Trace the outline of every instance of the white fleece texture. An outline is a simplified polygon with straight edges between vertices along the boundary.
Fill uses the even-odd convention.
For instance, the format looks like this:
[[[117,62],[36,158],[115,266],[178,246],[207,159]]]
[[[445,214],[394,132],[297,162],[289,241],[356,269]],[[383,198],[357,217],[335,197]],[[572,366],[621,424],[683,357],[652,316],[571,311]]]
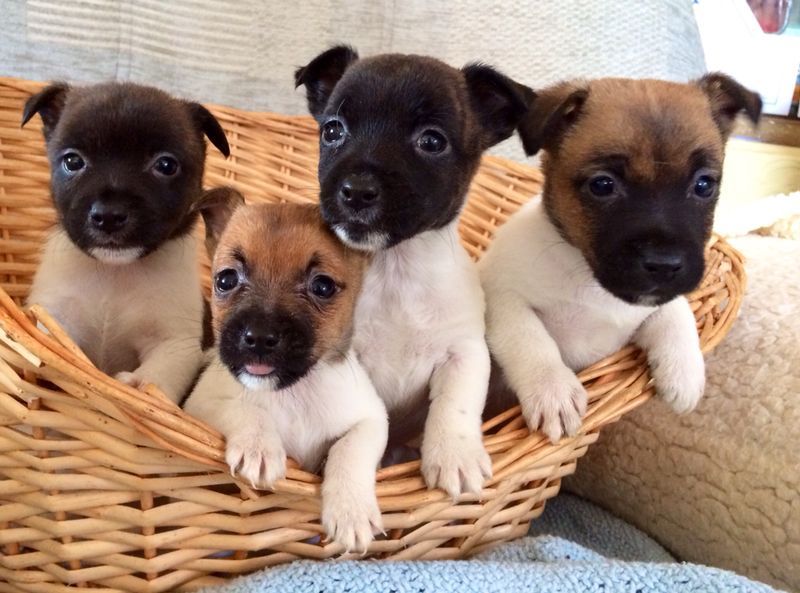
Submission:
[[[577,474],[567,481],[567,488],[603,505],[648,533],[681,559],[726,568],[789,590],[800,591],[800,242],[770,237],[749,236],[730,240],[747,257],[748,286],[739,317],[724,341],[707,360],[707,392],[693,414],[677,416],[656,399],[604,430],[598,441],[579,464]]]

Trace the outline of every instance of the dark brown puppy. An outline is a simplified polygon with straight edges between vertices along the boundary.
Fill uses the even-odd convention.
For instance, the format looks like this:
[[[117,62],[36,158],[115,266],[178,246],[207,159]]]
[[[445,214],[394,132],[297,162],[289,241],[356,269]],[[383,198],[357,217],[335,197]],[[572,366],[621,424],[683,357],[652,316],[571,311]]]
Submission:
[[[324,220],[344,243],[375,254],[356,313],[354,347],[389,410],[392,441],[401,442],[425,429],[421,449],[423,475],[429,487],[441,487],[454,497],[464,492],[480,493],[484,480],[491,474],[491,461],[482,443],[480,416],[485,401],[490,363],[484,337],[484,305],[476,269],[459,243],[457,219],[483,151],[513,134],[533,97],[533,92],[485,64],[473,64],[457,69],[428,56],[387,54],[362,59],[349,47],[336,47],[324,52],[296,72],[296,83],[306,86],[309,109],[320,124],[320,198]]]
[[[51,191],[61,224],[74,244],[92,257],[114,261],[131,254],[142,257],[157,249],[163,242],[188,232],[197,216],[191,209],[192,202],[200,196],[206,149],[204,135],[225,155],[229,156],[229,147],[223,131],[216,119],[202,105],[174,98],[158,89],[130,83],[108,83],[85,87],[74,87],[56,82],[30,98],[25,105],[22,121],[23,126],[37,113],[41,116],[51,170]]]
[[[704,246],[710,235],[721,176],[725,144],[736,115],[742,110],[756,123],[761,109],[761,98],[722,74],[711,74],[690,85],[653,80],[607,79],[563,83],[542,91],[519,131],[528,155],[544,148],[543,169],[545,175],[544,204],[549,217],[567,241],[579,248],[604,288],[629,303],[661,304],[696,287],[702,276]]]
[[[361,59],[352,47],[338,46],[323,53],[295,73],[296,84],[306,86],[309,109],[321,125],[319,174],[323,217],[343,241],[357,248],[372,251],[390,247],[428,230],[441,228],[453,221],[463,205],[466,192],[484,151],[512,135],[534,93],[487,65],[475,63],[458,70],[434,58],[416,55],[386,54]]]
[[[171,97],[158,89],[127,83],[111,83],[79,88],[57,83],[32,96],[25,105],[22,121],[23,126],[37,113],[41,116],[51,170],[51,191],[59,222],[48,240],[28,300],[46,307],[99,368],[132,385],[155,383],[175,402],[185,395],[201,363],[203,304],[196,262],[195,241],[190,232],[198,215],[191,206],[200,196],[206,150],[205,135],[225,156],[230,152],[221,126],[203,106]]]

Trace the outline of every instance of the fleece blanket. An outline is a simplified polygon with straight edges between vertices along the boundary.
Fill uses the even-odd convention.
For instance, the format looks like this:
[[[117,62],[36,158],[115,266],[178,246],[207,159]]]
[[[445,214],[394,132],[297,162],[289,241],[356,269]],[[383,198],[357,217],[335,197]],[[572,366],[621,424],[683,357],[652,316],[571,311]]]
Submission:
[[[648,403],[602,431],[599,440],[579,463],[576,474],[567,480],[564,487],[603,506],[652,535],[685,561],[713,564],[790,591],[800,591],[800,360],[800,241],[750,235],[730,240],[745,255],[748,285],[739,316],[725,340],[707,359],[707,390],[695,412],[679,417],[657,400]],[[754,219],[759,228],[770,222]]]
[[[633,527],[581,499],[563,494],[550,503],[543,517],[535,522],[530,536],[495,548],[470,560],[454,561],[404,561],[400,562],[360,561],[323,562],[303,561],[265,570],[234,581],[222,587],[207,589],[206,593],[418,593],[555,593],[601,592],[614,593],[774,593],[775,589],[722,570],[675,562],[663,548]]]

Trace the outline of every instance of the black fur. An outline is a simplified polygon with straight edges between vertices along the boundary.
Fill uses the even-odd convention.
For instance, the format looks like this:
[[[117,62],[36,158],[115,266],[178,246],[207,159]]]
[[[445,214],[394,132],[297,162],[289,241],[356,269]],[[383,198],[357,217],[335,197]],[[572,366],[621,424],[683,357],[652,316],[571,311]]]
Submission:
[[[393,246],[424,231],[441,228],[454,220],[462,207],[469,185],[485,149],[510,136],[524,114],[533,95],[531,91],[485,65],[471,65],[460,71],[434,59],[420,56],[387,54],[360,60],[351,48],[337,47],[322,54],[296,73],[296,82],[306,86],[310,109],[324,130],[327,122],[337,119],[346,130],[345,140],[333,146],[326,144],[321,133],[319,172],[322,212],[326,221],[346,243],[361,249],[371,250]],[[417,147],[416,141],[429,130],[446,137],[447,147],[439,154],[426,153]],[[368,205],[360,203],[357,210],[349,206],[342,188],[353,183],[368,187],[371,198]]]
[[[254,363],[267,364],[275,368],[270,377],[276,379],[276,389],[282,389],[290,386],[303,377],[316,362],[312,353],[315,337],[313,327],[309,320],[288,311],[266,311],[261,302],[238,308],[225,322],[221,330],[219,341],[220,358],[234,376],[240,376],[245,370],[245,365]],[[273,335],[277,343],[273,346],[259,345],[248,348],[243,342],[244,334],[249,331],[261,335]]]
[[[32,96],[25,105],[22,121],[23,126],[37,113],[41,114],[51,169],[51,191],[61,224],[72,241],[88,254],[93,248],[141,248],[143,256],[155,250],[166,241],[189,232],[198,215],[190,209],[192,204],[200,195],[205,156],[205,134],[224,155],[229,155],[229,147],[223,131],[216,119],[201,105],[175,99],[156,89],[128,83],[111,83],[75,89],[60,82]],[[91,225],[90,212],[93,208],[115,208],[128,219],[120,229],[104,230]],[[153,164],[164,153],[173,156],[180,165],[175,175],[165,176],[154,173]],[[76,173],[70,173],[63,167],[63,156],[72,152],[82,157],[86,167]]]

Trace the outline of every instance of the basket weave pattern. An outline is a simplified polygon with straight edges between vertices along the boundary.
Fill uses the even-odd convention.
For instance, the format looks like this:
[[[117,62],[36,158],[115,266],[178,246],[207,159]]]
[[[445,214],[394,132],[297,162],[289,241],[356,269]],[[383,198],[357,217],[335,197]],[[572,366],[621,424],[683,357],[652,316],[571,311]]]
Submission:
[[[55,220],[49,197],[49,172],[37,118],[20,130],[21,105],[41,84],[0,78],[0,448],[0,591],[52,593],[86,588],[133,592],[187,591],[266,566],[301,558],[328,558],[340,555],[339,546],[321,539],[319,477],[292,467],[273,492],[257,492],[231,478],[224,463],[224,443],[219,433],[188,416],[153,391],[140,393],[97,371],[43,310],[22,311],[20,304],[29,289],[44,238]],[[464,496],[455,504],[442,491],[426,489],[416,461],[379,470],[377,490],[387,536],[372,543],[370,556],[397,559],[440,559],[465,557],[491,544],[522,536],[593,441],[601,427],[647,400],[654,393],[642,353],[630,346],[579,374],[590,394],[590,405],[580,435],[553,445],[527,430],[517,406],[484,424],[486,446],[492,457],[494,475],[479,498]],[[316,199],[317,126],[310,118],[249,113],[217,106],[213,110],[228,134],[233,156],[226,160],[210,150],[205,185],[235,184],[250,201],[306,202]],[[500,159],[486,158],[471,188],[470,199],[461,219],[461,239],[472,255],[478,257],[491,240],[494,229],[542,186],[538,170]],[[704,351],[720,342],[734,318],[745,286],[741,256],[721,239],[708,246],[706,278],[691,298]],[[206,282],[209,262],[198,252]]]

